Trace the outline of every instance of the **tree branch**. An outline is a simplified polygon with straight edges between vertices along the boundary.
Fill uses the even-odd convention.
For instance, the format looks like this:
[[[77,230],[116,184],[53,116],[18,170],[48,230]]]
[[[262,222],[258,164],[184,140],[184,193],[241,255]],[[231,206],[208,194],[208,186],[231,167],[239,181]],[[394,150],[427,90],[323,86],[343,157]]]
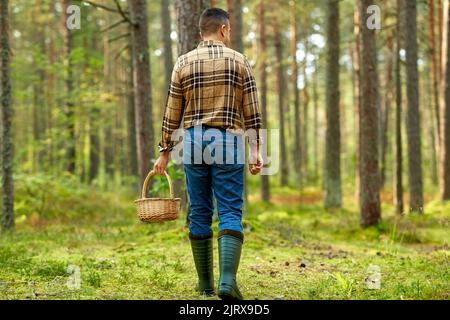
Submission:
[[[111,8],[107,6],[92,2],[93,1],[83,0],[79,0],[79,1],[90,5],[97,8],[102,9],[106,11],[117,13],[121,13],[120,12],[113,8]]]
[[[115,55],[114,60],[117,60],[121,55],[121,54],[130,48],[130,47],[128,44],[126,45],[121,49],[120,48],[119,52]]]
[[[123,34],[113,38],[109,39],[108,42],[111,43],[120,39],[125,38],[130,36],[130,33],[125,33],[127,34]]]
[[[112,24],[113,25],[111,25],[100,31],[100,33],[103,33],[116,27],[120,25],[121,24],[126,22],[125,20],[121,20],[117,22]]]
[[[130,24],[134,26],[135,26],[135,23],[131,21],[131,20],[128,15],[129,13],[129,12],[124,11],[121,6],[118,0],[114,0],[118,11],[124,19],[125,20]]]

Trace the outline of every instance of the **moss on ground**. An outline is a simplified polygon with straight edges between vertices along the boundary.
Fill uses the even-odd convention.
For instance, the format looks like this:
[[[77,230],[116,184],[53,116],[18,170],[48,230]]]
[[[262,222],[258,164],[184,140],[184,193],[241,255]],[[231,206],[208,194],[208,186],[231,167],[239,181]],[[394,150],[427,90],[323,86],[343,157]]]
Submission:
[[[401,218],[396,217],[391,206],[383,204],[383,221],[378,226],[365,229],[360,229],[358,212],[350,197],[344,200],[347,205],[343,210],[325,211],[321,206],[321,194],[313,189],[300,194],[293,190],[281,190],[274,194],[274,204],[264,204],[253,198],[244,219],[245,241],[238,278],[241,290],[247,299],[450,299],[449,231],[450,203],[429,202],[424,216],[407,215]],[[151,225],[140,224],[136,219],[132,197],[110,195],[114,208],[101,208],[80,220],[72,211],[68,217],[55,219],[40,219],[34,215],[21,219],[16,235],[2,235],[0,246],[0,298],[5,299],[207,299],[196,294],[193,289],[196,277],[183,217],[175,222]],[[381,289],[369,290],[366,283],[369,265],[377,265],[381,271]],[[81,285],[79,289],[71,289],[67,286],[69,266],[80,267]],[[217,254],[215,250],[215,269],[217,281]],[[213,228],[217,235],[217,221]]]

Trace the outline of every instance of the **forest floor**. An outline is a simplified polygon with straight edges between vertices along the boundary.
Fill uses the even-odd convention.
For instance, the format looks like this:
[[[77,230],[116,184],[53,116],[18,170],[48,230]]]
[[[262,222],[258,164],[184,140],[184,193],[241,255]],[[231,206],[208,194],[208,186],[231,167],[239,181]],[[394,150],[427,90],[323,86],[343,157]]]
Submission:
[[[394,215],[392,206],[383,204],[383,221],[378,226],[362,230],[359,226],[359,216],[352,197],[345,198],[345,203],[350,204],[341,210],[325,211],[321,205],[322,194],[316,190],[306,190],[301,194],[291,189],[277,189],[272,204],[264,204],[251,197],[251,205],[244,219],[245,239],[238,277],[238,283],[246,299],[450,299],[450,268],[449,241],[450,203],[443,204],[434,200],[427,204],[424,216],[409,215],[399,218]],[[132,195],[109,195],[109,210],[103,209],[94,214],[76,217],[71,216],[54,219],[42,219],[35,215],[18,224],[16,235],[2,235],[0,243],[0,299],[218,299],[199,296],[194,291],[196,276],[183,217],[175,222],[148,225],[137,222]],[[379,267],[381,274],[381,288],[369,290],[366,281],[370,265]],[[67,271],[74,266],[80,269],[81,281],[80,287],[68,286],[71,277]],[[218,278],[217,243],[215,240],[215,277]],[[213,228],[217,236],[217,221]]]

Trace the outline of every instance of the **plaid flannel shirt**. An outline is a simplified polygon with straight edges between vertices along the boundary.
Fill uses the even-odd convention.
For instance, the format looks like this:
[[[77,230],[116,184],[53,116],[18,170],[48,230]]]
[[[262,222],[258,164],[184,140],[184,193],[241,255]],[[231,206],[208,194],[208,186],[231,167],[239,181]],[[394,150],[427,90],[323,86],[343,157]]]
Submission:
[[[255,129],[256,136],[249,135],[249,143],[260,144],[259,130],[261,126],[261,116],[256,85],[251,66],[244,55],[225,46],[221,41],[201,41],[197,48],[178,58],[173,71],[166,104],[162,127],[162,139],[159,144],[160,149],[172,149],[175,143],[171,138],[172,133],[180,127],[182,121],[185,129],[198,125],[204,125],[238,131],[242,130]]]

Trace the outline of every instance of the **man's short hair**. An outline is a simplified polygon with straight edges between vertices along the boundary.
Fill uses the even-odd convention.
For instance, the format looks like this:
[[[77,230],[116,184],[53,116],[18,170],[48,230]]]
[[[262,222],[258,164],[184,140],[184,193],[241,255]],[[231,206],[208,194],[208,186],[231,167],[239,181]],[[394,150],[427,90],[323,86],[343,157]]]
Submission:
[[[222,25],[227,25],[229,22],[229,14],[225,11],[219,8],[209,8],[204,10],[200,18],[199,25],[200,31],[203,35],[207,35],[215,33],[219,30]]]

